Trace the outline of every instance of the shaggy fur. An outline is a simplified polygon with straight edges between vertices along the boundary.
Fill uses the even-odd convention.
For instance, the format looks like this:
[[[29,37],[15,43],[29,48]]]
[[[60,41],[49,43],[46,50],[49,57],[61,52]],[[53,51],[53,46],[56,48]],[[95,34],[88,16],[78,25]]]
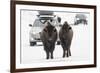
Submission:
[[[55,47],[55,43],[57,40],[57,32],[56,28],[52,25],[51,26],[50,22],[47,22],[47,25],[43,30],[40,35],[40,37],[42,41],[44,48],[44,49],[46,53],[46,59],[50,59],[49,58],[53,59],[53,52]],[[50,56],[51,56],[51,57],[50,58]]]
[[[73,35],[73,31],[71,27],[72,26],[69,26],[67,22],[64,22],[64,23],[59,32],[59,36],[61,43],[61,45],[63,49],[63,57],[67,56],[67,57],[71,56],[71,53],[70,48]]]

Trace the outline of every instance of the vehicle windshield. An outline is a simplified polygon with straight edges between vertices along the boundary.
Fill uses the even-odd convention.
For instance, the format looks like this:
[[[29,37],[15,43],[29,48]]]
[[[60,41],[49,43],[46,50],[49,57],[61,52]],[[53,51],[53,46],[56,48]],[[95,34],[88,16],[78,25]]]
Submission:
[[[77,13],[76,18],[82,19],[86,19],[86,16],[83,14],[78,14]]]
[[[45,27],[47,25],[45,24],[48,20],[52,25],[57,26],[61,25],[61,22],[60,24],[56,18],[53,18],[51,19],[46,20],[48,19],[36,19],[33,24],[33,27]]]
[[[33,27],[44,27],[46,25],[44,24],[38,19],[36,19],[33,24]]]

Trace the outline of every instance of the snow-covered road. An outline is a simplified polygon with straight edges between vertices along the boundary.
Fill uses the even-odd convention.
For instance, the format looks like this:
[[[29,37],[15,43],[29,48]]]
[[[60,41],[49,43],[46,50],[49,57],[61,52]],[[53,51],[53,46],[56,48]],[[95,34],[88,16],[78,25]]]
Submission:
[[[25,43],[25,41],[22,45],[22,49],[21,47],[22,50],[21,55],[21,63],[25,64],[29,64],[39,62],[37,63],[42,62],[64,62],[62,61],[67,62],[71,62],[69,63],[73,62],[88,61],[90,61],[91,62],[93,58],[93,49],[91,47],[92,42],[91,38],[92,39],[90,35],[91,33],[89,31],[90,27],[89,29],[88,25],[82,25],[84,24],[76,26],[72,25],[72,26],[74,33],[74,34],[71,46],[71,50],[72,56],[68,58],[62,58],[63,52],[61,45],[56,45],[54,52],[54,59],[47,60],[45,59],[46,57],[45,50],[44,52],[43,46],[29,46],[29,43]],[[42,45],[42,43],[38,43],[38,44]]]

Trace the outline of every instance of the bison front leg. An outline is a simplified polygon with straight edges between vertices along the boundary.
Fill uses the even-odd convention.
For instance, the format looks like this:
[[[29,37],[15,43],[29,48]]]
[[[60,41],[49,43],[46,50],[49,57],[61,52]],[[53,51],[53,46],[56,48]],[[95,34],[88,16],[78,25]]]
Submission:
[[[69,56],[71,56],[71,50],[69,48]]]
[[[71,56],[71,52],[69,48],[67,51],[67,57]]]
[[[67,57],[71,56],[71,50],[70,49],[71,41],[69,39],[67,46],[68,46],[67,49]]]
[[[51,51],[51,59],[53,59],[53,51]]]
[[[53,52],[55,47],[54,42],[51,47],[50,54],[51,52],[51,59],[53,59]]]
[[[49,59],[49,51],[46,51],[46,59]]]
[[[63,59],[65,56],[66,51],[64,49],[63,51]]]
[[[71,54],[69,49],[68,48],[66,56],[69,57]]]
[[[69,51],[67,49],[67,53],[66,56],[69,57]]]

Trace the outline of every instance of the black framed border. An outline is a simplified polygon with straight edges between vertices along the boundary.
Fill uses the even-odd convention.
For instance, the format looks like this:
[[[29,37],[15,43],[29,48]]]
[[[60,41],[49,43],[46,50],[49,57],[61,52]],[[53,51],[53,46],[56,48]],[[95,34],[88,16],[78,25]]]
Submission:
[[[12,0],[11,3],[11,15],[10,13],[11,17],[11,28],[10,33],[11,31],[11,38],[10,36],[11,42],[11,46],[10,44],[11,48],[11,59],[10,63],[11,65],[10,69],[11,73],[16,72],[22,72],[33,71],[37,71],[52,70],[67,69],[71,69],[82,68],[87,68],[96,67],[96,63],[97,65],[96,60],[96,6],[92,5],[84,5],[72,4],[68,4],[54,3],[39,2],[35,2],[31,1],[33,2],[29,1],[14,1]],[[16,48],[17,50],[16,45],[16,24],[17,26],[16,21],[16,7],[17,3],[19,5],[32,5],[41,6],[45,6],[60,7],[67,7],[76,8],[80,8],[93,9],[94,11],[94,24],[93,22],[94,26],[94,64],[79,65],[69,66],[61,66],[57,67],[59,66],[55,67],[57,66],[53,67],[47,67],[33,68],[29,68],[17,69],[16,66]]]

